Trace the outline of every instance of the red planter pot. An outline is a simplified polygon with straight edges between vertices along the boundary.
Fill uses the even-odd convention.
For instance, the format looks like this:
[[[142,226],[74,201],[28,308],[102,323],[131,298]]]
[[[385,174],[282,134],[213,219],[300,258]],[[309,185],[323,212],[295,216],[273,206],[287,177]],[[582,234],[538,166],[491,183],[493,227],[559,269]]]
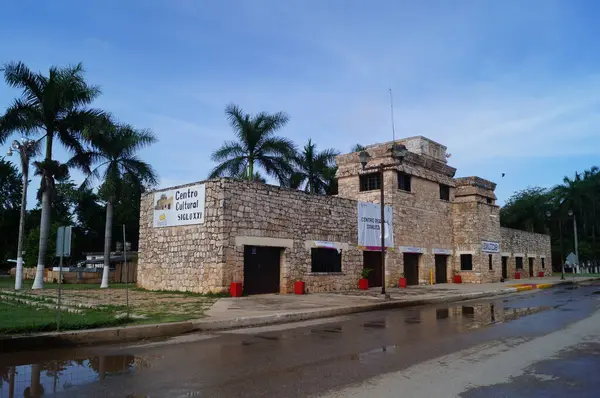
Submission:
[[[305,282],[303,281],[296,281],[294,285],[294,290],[295,294],[300,295],[305,294]]]
[[[402,288],[406,288],[407,286],[407,282],[406,278],[400,278],[399,281],[399,287]]]
[[[462,279],[461,275],[453,275],[453,283],[462,283]]]
[[[515,275],[515,279],[520,279],[521,274],[519,273],[521,272],[516,272]]]
[[[538,272],[538,277],[544,277],[544,272]]]
[[[368,281],[368,279],[359,279],[359,289],[364,290],[368,290],[369,286]]]
[[[243,286],[241,282],[232,282],[230,286],[230,293],[231,297],[241,297],[243,292]]]

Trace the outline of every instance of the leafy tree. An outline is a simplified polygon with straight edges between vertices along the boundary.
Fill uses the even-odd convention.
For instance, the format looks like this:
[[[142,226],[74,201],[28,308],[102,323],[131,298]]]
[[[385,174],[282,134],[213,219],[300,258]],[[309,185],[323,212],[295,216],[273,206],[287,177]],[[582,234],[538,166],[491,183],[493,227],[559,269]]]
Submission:
[[[108,288],[108,283],[113,224],[114,205],[127,183],[139,186],[145,183],[156,184],[157,180],[156,174],[152,167],[138,158],[137,151],[155,142],[157,138],[148,130],[139,130],[127,125],[117,125],[107,121],[97,133],[91,136],[92,144],[92,149],[85,154],[96,166],[83,183],[84,188],[88,187],[95,180],[101,180],[102,184],[99,190],[99,195],[106,204],[106,214],[104,254],[104,268],[101,287]]]
[[[328,149],[318,152],[314,143],[309,139],[308,143],[304,146],[303,151],[294,157],[295,170],[290,179],[290,187],[298,189],[302,189],[306,192],[319,194],[326,193],[330,190],[332,168],[334,167],[335,157],[340,153],[333,149]]]
[[[366,146],[364,146],[360,144],[356,144],[352,147],[351,151],[354,152],[360,152],[366,149]]]
[[[16,258],[17,248],[17,238],[16,234],[19,226],[19,216],[22,188],[22,181],[21,176],[17,169],[13,164],[0,158],[0,231],[4,231],[0,235],[0,266],[6,266],[8,258]]]
[[[294,144],[288,139],[275,136],[275,132],[282,128],[288,121],[288,116],[281,112],[270,114],[262,112],[254,116],[245,113],[237,105],[227,105],[226,110],[227,118],[237,137],[237,141],[227,141],[217,150],[212,155],[212,160],[219,163],[211,172],[209,178],[213,178],[225,176],[234,177],[244,176],[248,180],[256,179],[257,173],[256,166],[260,167],[267,175],[275,178],[283,185],[293,171],[291,163],[295,150]]]
[[[575,217],[578,227],[577,236],[579,244],[579,256],[581,264],[600,265],[600,246],[598,240],[600,232],[600,174],[597,166],[581,172],[576,172],[573,178],[564,177],[562,183],[550,189],[532,188],[515,193],[507,202],[500,212],[501,222],[503,226],[541,233],[551,232],[553,253],[558,255],[554,264],[559,268],[568,252],[574,251],[574,233],[573,222]]]
[[[530,232],[545,233],[547,222],[545,212],[550,209],[548,192],[545,188],[535,187],[516,192],[506,203],[500,212],[501,222],[503,226],[510,228],[525,230]]]
[[[31,71],[23,62],[12,62],[5,65],[3,69],[5,81],[10,87],[22,89],[21,96],[14,100],[0,119],[0,141],[6,139],[10,134],[19,132],[29,135],[37,135],[45,139],[45,159],[39,163],[41,174],[42,203],[36,277],[33,285],[34,289],[42,288],[45,262],[51,223],[50,214],[55,175],[59,168],[53,159],[53,145],[56,140],[75,156],[71,166],[87,170],[89,165],[78,161],[78,155],[85,151],[84,146],[86,139],[84,129],[96,124],[97,120],[105,116],[102,111],[87,108],[100,93],[100,89],[85,82],[82,64],[61,68],[54,66],[49,69],[48,75]]]

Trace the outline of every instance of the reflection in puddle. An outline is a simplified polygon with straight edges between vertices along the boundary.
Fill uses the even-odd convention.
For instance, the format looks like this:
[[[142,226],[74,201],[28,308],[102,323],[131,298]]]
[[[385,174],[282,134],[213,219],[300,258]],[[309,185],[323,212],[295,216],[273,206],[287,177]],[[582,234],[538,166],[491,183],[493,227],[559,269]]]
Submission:
[[[436,309],[436,319],[445,319],[449,317],[449,310],[448,308],[444,308],[442,309]]]
[[[386,328],[386,325],[385,320],[378,320],[376,321],[372,321],[363,323],[363,327],[365,328],[382,329]]]
[[[0,367],[0,396],[9,398],[16,397],[40,397],[67,391],[73,391],[78,386],[88,384],[111,376],[130,372],[135,367],[147,367],[145,360],[127,355],[125,356],[102,356],[84,359],[66,360],[56,360],[39,364],[34,364],[18,366],[8,366]]]
[[[332,327],[327,327],[315,329],[311,329],[309,333],[316,335],[327,335],[338,334],[342,332],[342,327],[340,326],[330,326]]]

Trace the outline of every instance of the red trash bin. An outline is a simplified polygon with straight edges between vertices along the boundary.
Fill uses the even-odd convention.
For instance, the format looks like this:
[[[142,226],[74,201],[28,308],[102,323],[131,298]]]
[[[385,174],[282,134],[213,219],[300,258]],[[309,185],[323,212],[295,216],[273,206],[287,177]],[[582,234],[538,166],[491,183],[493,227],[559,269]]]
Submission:
[[[520,279],[520,272],[516,272],[515,275],[515,279]]]
[[[295,294],[300,295],[305,294],[305,282],[303,281],[296,281],[294,285],[294,290]]]
[[[232,282],[230,286],[230,293],[231,297],[242,297],[243,291],[243,286],[241,282]]]

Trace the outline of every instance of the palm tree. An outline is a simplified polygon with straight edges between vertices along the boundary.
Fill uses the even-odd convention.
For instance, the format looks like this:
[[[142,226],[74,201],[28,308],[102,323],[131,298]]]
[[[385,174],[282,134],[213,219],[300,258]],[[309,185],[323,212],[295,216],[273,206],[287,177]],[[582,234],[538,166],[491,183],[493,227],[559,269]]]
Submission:
[[[43,278],[50,225],[50,206],[56,168],[53,162],[53,144],[55,139],[63,145],[67,151],[74,155],[84,152],[84,128],[105,115],[102,111],[87,108],[100,93],[99,87],[86,84],[82,64],[61,68],[54,66],[50,68],[47,76],[39,72],[34,73],[22,62],[12,62],[5,65],[2,69],[6,83],[11,87],[21,89],[21,96],[14,100],[0,119],[0,142],[11,134],[18,132],[28,135],[41,135],[40,139],[45,138],[45,160],[39,163],[42,167],[42,206],[37,269],[33,289],[43,289]],[[74,160],[70,165],[89,171],[89,165]]]
[[[82,189],[87,189],[96,180],[104,181],[99,190],[100,197],[106,202],[105,236],[104,251],[104,265],[101,288],[108,288],[110,257],[110,251],[112,243],[112,230],[114,203],[119,196],[125,184],[133,184],[139,186],[148,183],[153,185],[157,183],[157,176],[152,167],[138,158],[135,152],[157,141],[154,135],[148,130],[139,130],[127,125],[117,125],[107,120],[99,130],[91,136],[92,148],[83,155],[96,165],[82,184]]]
[[[237,105],[228,105],[225,111],[229,122],[237,137],[237,141],[227,141],[211,155],[212,160],[219,163],[211,172],[209,178],[215,178],[225,176],[234,177],[243,176],[247,179],[251,180],[257,177],[255,166],[260,166],[268,176],[275,177],[282,185],[293,171],[290,162],[295,151],[294,143],[287,139],[273,135],[288,122],[288,116],[281,112],[270,114],[262,112],[254,116],[244,113]]]
[[[331,180],[331,173],[335,158],[340,153],[333,149],[328,149],[318,152],[314,143],[310,138],[308,142],[304,147],[301,153],[294,158],[296,169],[290,178],[290,188],[300,188],[304,185],[304,191],[310,193],[315,193],[320,194],[328,191]]]

